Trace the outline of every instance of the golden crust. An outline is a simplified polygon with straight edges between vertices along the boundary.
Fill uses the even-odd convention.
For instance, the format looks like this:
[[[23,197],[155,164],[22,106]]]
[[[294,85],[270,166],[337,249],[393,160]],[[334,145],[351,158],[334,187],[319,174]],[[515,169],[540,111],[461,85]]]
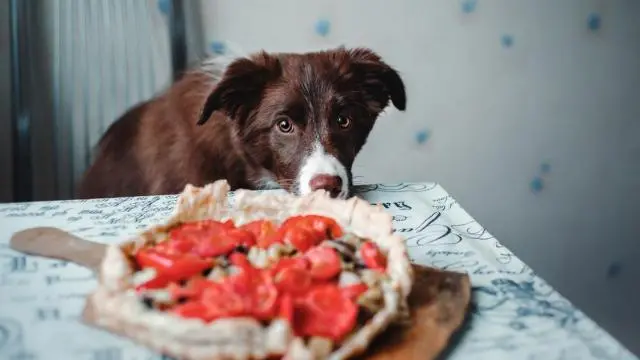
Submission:
[[[281,221],[290,216],[304,214],[318,214],[332,217],[342,226],[355,234],[372,240],[387,253],[388,263],[387,274],[391,280],[383,285],[384,307],[367,323],[347,339],[329,355],[328,359],[344,359],[364,351],[373,338],[387,327],[404,307],[413,282],[413,273],[402,238],[393,234],[391,225],[392,218],[382,208],[373,206],[361,199],[338,200],[330,198],[326,192],[318,191],[305,197],[298,197],[288,194],[274,194],[243,190],[236,191],[234,198],[228,199],[229,186],[226,181],[222,180],[201,188],[187,185],[178,200],[175,212],[167,222],[146,231],[136,238],[118,246],[114,245],[109,247],[101,266],[98,287],[88,298],[83,318],[89,323],[128,337],[154,350],[180,359],[193,360],[244,359],[263,359],[272,354],[284,354],[293,359],[314,359],[319,355],[294,336],[287,322],[275,320],[268,326],[263,326],[253,319],[238,318],[217,320],[208,324],[196,319],[183,319],[171,314],[147,310],[137,301],[130,282],[132,269],[126,255],[144,244],[154,241],[159,233],[180,222],[214,218],[221,220],[231,218],[239,224],[262,218]]]

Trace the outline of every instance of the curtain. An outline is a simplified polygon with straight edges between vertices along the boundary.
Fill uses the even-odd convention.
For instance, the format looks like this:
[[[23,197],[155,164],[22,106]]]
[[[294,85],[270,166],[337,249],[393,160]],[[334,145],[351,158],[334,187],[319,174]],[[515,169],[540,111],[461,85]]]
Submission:
[[[173,77],[171,39],[168,12],[172,4],[180,1],[154,0],[29,0],[23,24],[26,41],[21,47],[20,61],[25,73],[21,80],[23,90],[27,95],[30,123],[31,180],[33,184],[33,200],[67,199],[73,197],[76,185],[92,159],[92,151],[109,125],[133,105],[150,98],[170,85]],[[198,1],[184,1],[185,30],[188,63],[201,58]]]

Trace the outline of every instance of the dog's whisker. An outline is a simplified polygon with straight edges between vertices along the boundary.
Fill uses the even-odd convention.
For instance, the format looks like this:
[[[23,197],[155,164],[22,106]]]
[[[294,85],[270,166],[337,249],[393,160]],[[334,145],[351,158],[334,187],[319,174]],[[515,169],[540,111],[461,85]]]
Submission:
[[[282,187],[288,187],[296,185],[298,183],[295,181],[283,181],[277,180],[279,181],[275,181]]]
[[[297,180],[285,179],[281,179],[277,180],[278,183],[291,184],[295,183],[296,181]]]

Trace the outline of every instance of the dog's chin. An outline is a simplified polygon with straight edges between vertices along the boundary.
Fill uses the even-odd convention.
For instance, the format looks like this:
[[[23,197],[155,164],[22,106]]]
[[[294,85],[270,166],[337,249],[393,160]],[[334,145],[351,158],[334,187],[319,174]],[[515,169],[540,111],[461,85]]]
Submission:
[[[285,189],[289,192],[297,196],[305,196],[313,193],[319,191],[325,191],[331,198],[344,200],[348,198],[350,194],[349,193],[348,189],[344,189],[338,193],[332,193],[325,190],[315,190],[315,191],[307,189],[303,190],[300,190],[300,187],[297,186],[291,190],[287,189]]]
[[[288,186],[281,186],[278,182],[274,181],[263,181],[258,188],[260,190],[284,190],[294,195],[299,196],[305,196],[315,192],[310,189],[301,187],[298,183]],[[332,194],[331,192],[327,192],[331,198],[341,199],[343,200],[348,198],[350,194],[349,187],[346,187],[336,194]],[[323,191],[321,190],[315,190],[318,191]]]

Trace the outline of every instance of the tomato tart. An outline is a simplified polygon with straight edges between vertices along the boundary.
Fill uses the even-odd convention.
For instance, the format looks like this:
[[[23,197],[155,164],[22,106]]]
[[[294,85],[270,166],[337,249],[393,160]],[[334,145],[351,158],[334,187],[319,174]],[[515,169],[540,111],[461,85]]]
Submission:
[[[125,336],[158,352],[180,359],[345,359],[364,352],[374,337],[406,312],[406,300],[413,282],[413,274],[402,238],[392,232],[390,216],[381,208],[360,199],[336,200],[322,190],[302,198],[288,194],[238,190],[230,198],[228,184],[222,180],[201,188],[188,185],[180,196],[174,213],[166,223],[151,228],[130,241],[108,247],[99,271],[99,286],[88,298],[84,316],[88,323]]]

